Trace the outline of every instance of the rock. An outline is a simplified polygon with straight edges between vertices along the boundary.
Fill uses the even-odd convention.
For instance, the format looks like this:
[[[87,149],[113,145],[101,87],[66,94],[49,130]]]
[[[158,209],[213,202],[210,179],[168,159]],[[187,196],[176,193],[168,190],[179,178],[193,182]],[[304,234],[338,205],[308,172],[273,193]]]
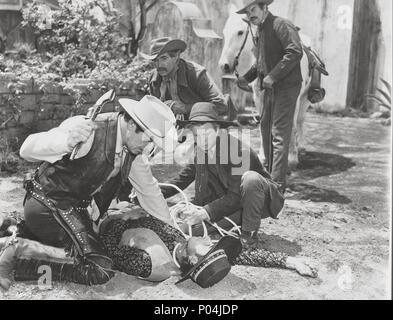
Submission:
[[[389,119],[385,119],[381,122],[382,124],[382,125],[386,126],[390,126],[391,124],[391,118],[387,118]]]
[[[238,291],[234,290],[231,290],[230,292],[230,296],[234,297],[238,295],[239,294]]]

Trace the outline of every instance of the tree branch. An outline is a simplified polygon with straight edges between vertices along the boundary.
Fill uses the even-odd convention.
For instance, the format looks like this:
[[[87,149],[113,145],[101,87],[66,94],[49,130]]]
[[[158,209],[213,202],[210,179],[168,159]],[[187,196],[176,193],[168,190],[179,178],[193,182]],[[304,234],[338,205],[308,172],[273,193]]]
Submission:
[[[147,13],[146,6],[146,0],[139,0],[140,12],[141,12],[140,19],[140,29],[136,40],[139,44],[139,42],[143,37],[145,33],[147,28],[146,23],[146,17]]]

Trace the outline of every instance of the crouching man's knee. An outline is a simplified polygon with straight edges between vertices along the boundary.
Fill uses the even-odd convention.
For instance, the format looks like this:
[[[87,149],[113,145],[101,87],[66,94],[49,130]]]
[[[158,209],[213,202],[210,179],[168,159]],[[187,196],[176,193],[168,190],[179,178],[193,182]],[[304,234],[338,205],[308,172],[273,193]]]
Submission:
[[[242,194],[244,194],[252,192],[262,192],[266,190],[267,186],[267,181],[263,176],[258,173],[254,171],[247,171],[247,172],[243,174],[241,181],[241,190]]]

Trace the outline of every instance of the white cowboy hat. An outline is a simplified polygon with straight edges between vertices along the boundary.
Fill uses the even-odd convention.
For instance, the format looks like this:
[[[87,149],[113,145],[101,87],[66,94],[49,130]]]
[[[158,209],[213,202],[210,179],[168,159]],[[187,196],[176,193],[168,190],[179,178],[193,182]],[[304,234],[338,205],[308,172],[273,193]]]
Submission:
[[[147,95],[139,101],[137,101],[130,99],[119,99],[119,102],[122,107],[136,123],[136,124],[140,126],[147,136],[152,139],[154,144],[165,151],[170,151],[174,149],[178,138],[175,126],[176,124],[176,119],[170,108],[156,97]]]
[[[240,10],[235,13],[240,14],[247,14],[246,9],[252,5],[257,4],[263,4],[270,5],[274,0],[251,0],[247,1],[245,6]]]

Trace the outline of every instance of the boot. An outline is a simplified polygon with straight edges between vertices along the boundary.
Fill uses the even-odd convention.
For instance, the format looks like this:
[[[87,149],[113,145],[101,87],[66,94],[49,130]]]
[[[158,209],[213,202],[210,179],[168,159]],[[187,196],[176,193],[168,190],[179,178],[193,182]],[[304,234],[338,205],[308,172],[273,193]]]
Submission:
[[[43,245],[41,243],[27,239],[17,238],[17,242],[7,247],[9,238],[0,238],[0,286],[7,290],[11,284],[12,272],[15,268],[15,281],[22,281],[38,280],[42,274],[37,271],[42,264],[50,267],[52,272],[52,280],[57,281],[67,281],[89,285],[102,284],[110,280],[114,276],[113,272],[104,269],[95,264],[84,262],[75,263],[73,258],[67,257],[64,249]]]
[[[17,259],[15,267],[15,275],[14,277],[15,281],[37,281],[42,275],[39,269],[42,265],[50,268],[51,272],[51,281],[64,281],[91,286],[104,284],[110,280],[114,275],[114,271],[104,270],[97,265],[82,263],[76,263],[72,264],[68,263],[61,263],[35,259]]]

